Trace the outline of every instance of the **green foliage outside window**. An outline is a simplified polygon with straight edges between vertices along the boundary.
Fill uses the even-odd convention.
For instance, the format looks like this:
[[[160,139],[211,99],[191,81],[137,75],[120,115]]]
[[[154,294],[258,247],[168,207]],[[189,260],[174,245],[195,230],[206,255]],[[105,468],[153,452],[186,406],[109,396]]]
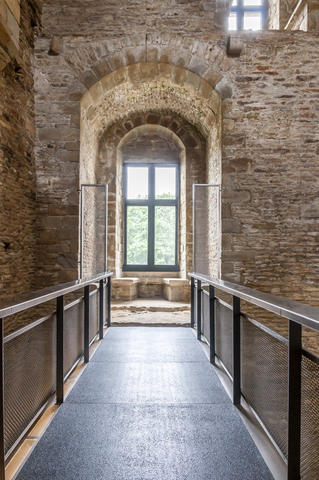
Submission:
[[[176,209],[175,206],[155,206],[155,264],[160,265],[175,265],[175,246],[176,236],[175,225],[176,221],[175,216]]]
[[[146,265],[148,261],[148,207],[144,206],[128,206],[127,211],[127,264],[132,265]],[[156,265],[175,265],[176,220],[176,208],[173,206],[155,206],[155,256],[154,260]],[[170,194],[163,194],[159,197],[162,199],[170,198]]]
[[[138,265],[146,265],[148,261],[148,207],[144,206],[128,206],[127,211],[127,264]]]

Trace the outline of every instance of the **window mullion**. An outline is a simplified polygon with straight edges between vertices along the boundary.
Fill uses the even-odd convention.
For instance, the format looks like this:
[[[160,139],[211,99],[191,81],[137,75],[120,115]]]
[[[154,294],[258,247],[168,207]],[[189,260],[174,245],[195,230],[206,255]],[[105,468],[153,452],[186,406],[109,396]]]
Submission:
[[[127,262],[127,167],[124,163],[123,168],[123,183],[124,203],[124,263],[126,266]]]
[[[155,213],[155,207],[153,202],[150,202],[148,211],[149,215],[148,230],[148,264],[151,266],[155,265],[154,264],[154,255],[155,233],[154,223]]]
[[[243,4],[243,0],[238,0],[238,8],[237,25],[237,29],[239,30],[243,30],[243,21],[244,11],[243,13],[244,8]]]
[[[178,260],[178,247],[179,249],[178,234],[179,230],[178,228],[179,208],[177,203],[175,206],[175,263],[177,266]]]
[[[155,168],[152,163],[149,167],[149,177],[148,175],[149,183],[149,205],[148,212],[149,216],[148,220],[148,264],[153,267],[154,263],[154,257],[155,235],[155,177]]]
[[[180,198],[180,173],[179,166],[175,166],[176,172],[176,196],[175,217],[175,263],[177,266],[178,262],[179,238],[179,218],[180,202],[179,204]]]

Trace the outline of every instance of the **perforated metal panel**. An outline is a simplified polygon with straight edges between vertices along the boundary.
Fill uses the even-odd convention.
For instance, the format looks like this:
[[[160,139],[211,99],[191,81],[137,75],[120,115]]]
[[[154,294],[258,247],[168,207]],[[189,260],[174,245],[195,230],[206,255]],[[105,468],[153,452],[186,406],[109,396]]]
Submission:
[[[107,185],[82,185],[81,188],[81,278],[85,278],[106,271],[107,267],[107,206],[108,194]]]
[[[233,339],[232,324],[232,312],[231,308],[223,304],[217,299],[215,303],[216,305],[216,320],[215,327],[216,345],[215,347],[216,351],[216,355],[219,357],[230,374],[232,375],[233,371],[232,346]]]
[[[83,300],[74,302],[71,306],[65,309],[64,318],[64,374],[66,375],[74,365],[76,361],[80,358],[83,353],[83,346],[84,342],[83,335],[83,326],[84,322],[83,318],[84,314],[83,309]]]
[[[284,455],[287,455],[287,415],[288,393],[288,347],[278,339],[267,333],[253,324],[249,320],[241,317],[241,386],[242,392],[248,402],[254,409],[277,444]]]
[[[99,329],[99,299],[98,290],[94,290],[94,291],[90,293],[90,321],[89,336],[91,342],[96,335]]]
[[[193,185],[193,271],[199,273],[209,275],[213,277],[219,277],[220,275],[220,219],[220,185]]]
[[[301,476],[302,480],[317,480],[319,477],[319,365],[304,356],[302,362],[302,405],[301,428],[302,433],[301,438]]]
[[[7,453],[41,408],[46,402],[55,389],[56,342],[56,318],[53,314],[46,321],[9,341],[5,345],[4,351],[5,367],[5,450]]]
[[[107,291],[107,287],[105,283],[104,285],[104,316],[104,323],[106,326],[108,318],[107,317],[108,308]]]
[[[206,290],[202,292],[202,333],[207,340],[209,341],[210,337],[210,324],[209,303],[209,294]]]
[[[197,288],[195,288],[194,293],[194,326],[197,327]]]

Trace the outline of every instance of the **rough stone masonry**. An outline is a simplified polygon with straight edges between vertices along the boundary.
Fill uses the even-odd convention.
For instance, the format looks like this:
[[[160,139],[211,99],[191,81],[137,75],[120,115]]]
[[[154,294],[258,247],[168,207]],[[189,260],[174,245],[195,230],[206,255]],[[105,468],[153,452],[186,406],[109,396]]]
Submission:
[[[20,59],[12,59],[1,73],[1,191],[3,210],[1,214],[2,235],[1,239],[2,291],[6,294],[77,278],[79,256],[78,225],[79,197],[77,192],[85,162],[79,159],[85,146],[81,134],[81,119],[93,113],[81,101],[89,91],[105,97],[115,107],[119,107],[117,116],[108,110],[101,125],[106,131],[112,124],[124,125],[126,109],[137,119],[142,111],[145,119],[152,113],[150,124],[156,124],[165,112],[187,118],[206,140],[205,180],[221,182],[222,188],[222,208],[221,265],[223,278],[315,305],[319,305],[318,284],[318,171],[317,160],[319,151],[318,110],[319,87],[318,83],[319,31],[306,32],[293,30],[233,34],[243,42],[241,57],[229,58],[226,51],[228,35],[224,27],[229,6],[227,2],[170,0],[150,2],[134,1],[98,1],[70,0],[43,2],[42,28],[33,50],[33,37],[39,18],[38,4],[25,0],[21,4]],[[135,97],[134,92],[144,90],[159,81],[164,81],[160,112],[155,93]],[[209,100],[212,91],[220,98],[220,112]],[[109,89],[98,92],[97,84]],[[143,66],[152,63],[159,67]],[[119,136],[126,133],[122,127]]]

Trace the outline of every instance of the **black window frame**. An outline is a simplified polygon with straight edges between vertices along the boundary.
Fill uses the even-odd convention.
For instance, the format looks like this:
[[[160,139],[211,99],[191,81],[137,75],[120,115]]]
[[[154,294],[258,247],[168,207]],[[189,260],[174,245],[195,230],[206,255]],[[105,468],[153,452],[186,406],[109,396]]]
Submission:
[[[230,14],[235,13],[236,14],[237,30],[228,30],[231,32],[240,30],[245,31],[251,31],[243,28],[244,22],[244,13],[248,12],[257,13],[261,13],[261,17],[262,23],[261,29],[264,30],[266,29],[267,17],[267,7],[266,0],[263,0],[261,5],[244,5],[244,0],[237,0],[237,6],[231,6]]]
[[[180,171],[178,163],[158,162],[155,163],[125,162],[123,166],[124,216],[124,258],[123,271],[136,271],[151,272],[155,271],[162,272],[176,272],[180,271],[178,260],[179,238],[179,203],[180,181]],[[148,263],[144,265],[127,264],[127,206],[148,206]],[[155,206],[175,206],[176,211],[175,238],[175,263],[172,265],[158,265],[154,263],[155,249]],[[128,167],[148,167],[148,199],[127,199],[127,172]],[[172,167],[176,169],[176,195],[174,199],[155,199],[155,168],[163,168]]]

